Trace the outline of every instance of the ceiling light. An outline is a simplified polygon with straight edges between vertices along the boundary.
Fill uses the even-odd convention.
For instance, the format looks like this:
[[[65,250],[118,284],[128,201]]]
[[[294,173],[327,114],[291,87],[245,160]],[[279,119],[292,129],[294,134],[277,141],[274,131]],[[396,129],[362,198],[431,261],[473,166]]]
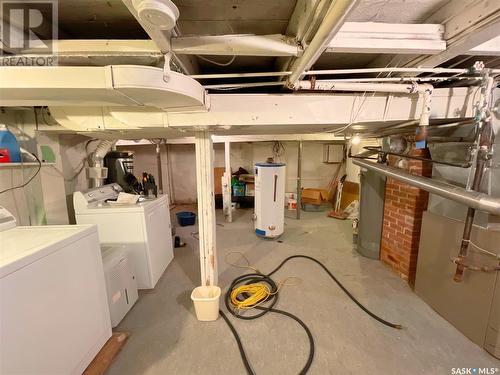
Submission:
[[[140,21],[156,29],[163,30],[171,30],[175,27],[179,14],[179,10],[171,0],[133,0],[133,5],[137,12]]]
[[[354,135],[351,139],[351,144],[356,145],[358,145],[360,143],[361,139],[359,135]]]

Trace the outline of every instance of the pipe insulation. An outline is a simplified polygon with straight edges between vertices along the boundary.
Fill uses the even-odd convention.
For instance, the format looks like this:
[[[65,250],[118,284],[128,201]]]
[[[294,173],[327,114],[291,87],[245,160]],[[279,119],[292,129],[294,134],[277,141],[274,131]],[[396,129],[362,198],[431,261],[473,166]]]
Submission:
[[[399,169],[359,159],[353,159],[353,163],[361,167],[375,171],[384,175],[404,182],[408,184],[429,192],[460,203],[472,208],[487,212],[494,215],[500,215],[500,198],[491,196],[484,193],[473,191],[468,191],[461,187],[438,181],[430,178],[413,175]]]

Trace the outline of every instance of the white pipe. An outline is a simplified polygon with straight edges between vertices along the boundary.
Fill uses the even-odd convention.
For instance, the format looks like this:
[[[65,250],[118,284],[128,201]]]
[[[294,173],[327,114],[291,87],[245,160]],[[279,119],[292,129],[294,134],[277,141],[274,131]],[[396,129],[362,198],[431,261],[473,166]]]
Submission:
[[[477,76],[473,77],[465,76],[447,76],[445,77],[441,76],[439,77],[391,77],[375,78],[377,77],[369,78],[348,78],[321,80],[321,82],[333,82],[331,83],[340,82],[398,82],[402,83],[407,82],[431,82],[435,81],[437,82],[446,81],[451,79],[460,80],[478,80],[481,78]]]
[[[394,78],[356,78],[332,80],[327,80],[315,81],[319,82],[331,84],[328,88],[337,83],[348,82],[354,83],[369,82],[373,83],[380,82],[398,82],[402,83],[407,82],[439,82],[451,79],[468,80],[472,80],[479,79],[476,77],[429,77],[425,78],[417,77],[404,77],[398,78],[394,77]],[[254,87],[261,87],[282,85],[282,83],[274,81],[269,81],[267,82],[245,82],[241,83],[225,84],[203,85],[204,89],[217,89],[224,90]],[[347,91],[363,91],[361,90],[344,90]],[[320,90],[317,85],[314,88]],[[307,90],[308,85],[304,84]],[[309,82],[308,80],[303,82]]]
[[[314,64],[318,58],[324,51],[333,38],[340,29],[345,20],[349,14],[354,8],[358,0],[337,0],[330,6],[324,19],[310,43],[304,51],[303,55],[300,57],[293,63],[291,68],[292,72],[285,83],[291,87],[303,76],[305,71],[309,69]]]
[[[406,93],[408,94],[419,93],[424,93],[428,85],[424,84],[411,83],[407,84],[387,83],[366,83],[348,82],[326,81],[299,81],[296,87],[299,90],[311,90],[334,91],[372,92]]]
[[[419,85],[419,89],[424,91],[418,91],[422,94],[423,98],[422,110],[420,118],[419,126],[429,126],[429,121],[431,109],[433,86],[429,84],[423,84]],[[422,136],[426,138],[427,134],[424,134]]]
[[[304,71],[304,75],[334,75],[355,74],[378,73],[438,73],[461,74],[466,74],[471,72],[467,69],[430,68],[405,68],[390,67],[386,68],[372,68],[350,69],[315,70]],[[274,77],[291,75],[292,71],[283,71],[281,72],[266,72],[244,73],[232,73],[204,74],[190,75],[191,78],[198,79],[238,78],[261,77]],[[492,69],[491,74],[500,74],[500,69]]]
[[[275,82],[260,82],[242,83],[226,84],[204,85],[203,87],[206,89],[220,89],[222,90],[227,89],[227,90],[231,89],[235,89],[253,87],[277,86],[281,86],[284,84],[281,82],[273,81]]]
[[[469,69],[461,69],[435,68],[408,68],[388,67],[386,68],[371,68],[349,69],[316,70],[311,70],[306,73],[309,75],[342,74],[353,74],[376,73],[441,73],[464,74],[469,73]]]

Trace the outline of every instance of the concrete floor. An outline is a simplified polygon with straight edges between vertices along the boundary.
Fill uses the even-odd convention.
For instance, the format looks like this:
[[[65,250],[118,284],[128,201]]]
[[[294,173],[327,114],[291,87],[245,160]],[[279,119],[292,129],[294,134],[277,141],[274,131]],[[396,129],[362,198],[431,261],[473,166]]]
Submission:
[[[316,343],[316,354],[309,374],[450,374],[455,367],[500,367],[500,362],[471,342],[415,295],[405,282],[394,275],[382,263],[358,256],[352,249],[351,224],[325,217],[325,213],[303,213],[303,220],[286,219],[285,233],[281,238],[282,242],[258,239],[252,231],[251,210],[239,210],[233,223],[224,223],[220,209],[218,215],[217,239],[219,259],[220,285],[224,292],[231,280],[245,271],[225,264],[224,255],[231,251],[242,251],[258,269],[267,272],[274,268],[286,257],[295,254],[307,254],[323,261],[360,301],[385,319],[403,324],[404,330],[394,330],[380,324],[361,311],[333,282],[317,265],[304,259],[292,260],[274,276],[276,281],[292,275],[301,278],[303,282],[298,286],[289,286],[282,289],[277,307],[295,313],[310,327]],[[117,329],[131,334],[127,343],[110,368],[109,375],[152,374],[246,374],[234,339],[221,317],[216,322],[197,322],[190,298],[191,289],[199,284],[199,261],[196,241],[191,234],[197,227],[178,228],[177,232],[188,245],[175,250],[175,259],[170,265],[154,290],[141,292],[140,299]],[[295,322],[280,315],[270,314],[255,321],[244,321],[231,318],[241,337],[256,374],[297,374],[307,358],[308,344],[306,335]]]

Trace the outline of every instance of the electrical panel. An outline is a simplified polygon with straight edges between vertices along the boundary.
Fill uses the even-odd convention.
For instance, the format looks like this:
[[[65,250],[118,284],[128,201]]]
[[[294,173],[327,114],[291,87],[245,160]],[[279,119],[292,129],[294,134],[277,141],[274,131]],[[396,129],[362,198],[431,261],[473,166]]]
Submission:
[[[324,144],[323,147],[323,162],[326,163],[340,163],[343,159],[344,150],[344,146],[340,144]]]

